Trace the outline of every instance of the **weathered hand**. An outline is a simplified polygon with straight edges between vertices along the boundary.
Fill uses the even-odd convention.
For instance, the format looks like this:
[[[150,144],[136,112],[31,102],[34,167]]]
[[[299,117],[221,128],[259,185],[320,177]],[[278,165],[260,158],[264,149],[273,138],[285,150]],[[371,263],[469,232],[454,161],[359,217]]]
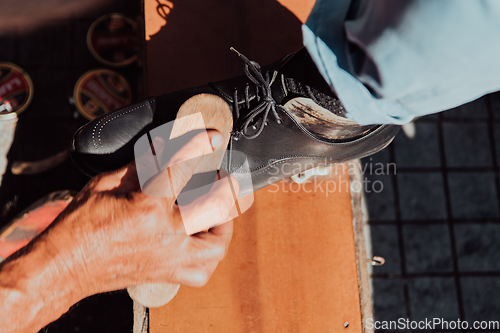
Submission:
[[[224,259],[232,234],[233,226],[231,222],[214,227],[208,233],[201,233],[191,236],[186,235],[184,225],[175,196],[166,197],[153,197],[145,195],[140,189],[137,177],[136,163],[131,163],[124,168],[117,171],[97,176],[78,194],[65,212],[64,223],[55,226],[53,232],[59,227],[61,233],[72,232],[71,236],[60,237],[59,242],[61,251],[69,247],[74,248],[75,254],[68,258],[69,262],[80,261],[82,271],[90,275],[82,283],[84,289],[90,289],[92,293],[118,289],[141,283],[151,283],[168,282],[194,286],[201,286],[206,284],[220,260]],[[195,157],[212,153],[212,147],[206,143],[206,134],[202,133],[192,139],[169,160],[168,165],[170,174],[164,169],[149,186],[168,187],[169,177],[174,191],[177,195],[190,179],[199,161]],[[223,186],[215,184],[210,192],[191,204],[189,220],[209,219],[212,226],[227,217],[234,204],[234,195]],[[161,156],[164,143],[161,139],[154,139],[154,144],[157,156]],[[211,142],[217,142],[220,134],[213,131],[208,133]],[[146,163],[137,163],[140,167]]]
[[[0,333],[4,327],[11,332],[35,332],[61,315],[73,304],[83,298],[96,293],[114,290],[145,283],[174,283],[195,286],[205,285],[219,262],[225,256],[233,231],[232,221],[211,228],[209,232],[187,236],[184,225],[175,197],[153,197],[145,195],[140,189],[135,162],[121,169],[94,177],[47,229],[27,246],[11,256],[0,265]],[[170,181],[174,193],[179,193],[191,177],[199,161],[195,157],[211,153],[213,148],[206,141],[206,134],[200,134],[193,138],[170,158],[167,169],[159,173],[150,186],[159,186],[164,182]],[[203,219],[206,224],[213,225],[225,221],[235,201],[232,192],[215,183],[210,192],[189,203],[189,220]],[[209,131],[208,135],[212,143],[221,142],[218,132]],[[161,155],[162,140],[153,140],[156,154]]]

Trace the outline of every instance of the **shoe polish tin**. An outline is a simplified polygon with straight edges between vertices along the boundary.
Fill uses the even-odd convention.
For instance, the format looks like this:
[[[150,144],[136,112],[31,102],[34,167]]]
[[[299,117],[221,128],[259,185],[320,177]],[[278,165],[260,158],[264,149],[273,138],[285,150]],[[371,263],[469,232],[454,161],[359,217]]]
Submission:
[[[126,66],[134,62],[138,59],[138,53],[140,45],[137,22],[121,14],[114,13],[102,16],[95,21],[88,30],[87,37],[87,45],[92,55],[101,63],[105,65],[117,67],[122,66]]]
[[[131,89],[129,84],[123,76],[109,69],[95,69],[85,73],[78,79],[73,92],[73,101],[78,111],[87,119],[91,120],[101,115],[130,104],[132,97]]]
[[[4,119],[10,113],[15,113],[18,115],[24,111],[28,107],[32,100],[33,96],[33,84],[29,75],[20,67],[11,63],[4,62],[0,62],[0,114]]]

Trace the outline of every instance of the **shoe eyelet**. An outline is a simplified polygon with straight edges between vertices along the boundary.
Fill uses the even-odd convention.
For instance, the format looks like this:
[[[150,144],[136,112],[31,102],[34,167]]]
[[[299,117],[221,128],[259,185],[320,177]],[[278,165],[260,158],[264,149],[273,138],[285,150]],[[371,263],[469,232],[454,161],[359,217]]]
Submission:
[[[266,126],[268,125],[267,121],[263,124]]]
[[[253,124],[252,129],[256,130],[258,128],[254,125]]]
[[[281,124],[282,122],[279,118],[277,121],[278,124]]]
[[[237,137],[232,138],[235,140],[233,141],[238,141],[240,139]]]

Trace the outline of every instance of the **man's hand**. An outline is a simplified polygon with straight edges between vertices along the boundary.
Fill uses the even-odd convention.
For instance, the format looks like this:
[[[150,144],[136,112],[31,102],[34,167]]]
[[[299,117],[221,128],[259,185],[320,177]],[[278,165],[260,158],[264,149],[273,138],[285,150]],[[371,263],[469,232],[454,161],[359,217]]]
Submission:
[[[67,217],[71,217],[71,229],[77,232],[72,243],[78,246],[82,252],[83,265],[88,272],[98,275],[99,286],[82,286],[96,292],[118,289],[141,283],[169,282],[193,286],[202,286],[206,283],[221,259],[225,256],[232,233],[232,222],[211,229],[211,231],[187,237],[179,209],[175,202],[175,197],[161,198],[150,197],[140,191],[135,162],[118,171],[95,177],[71,203]],[[192,176],[197,165],[196,157],[212,153],[212,148],[203,141],[206,136],[204,132],[194,138],[169,160],[169,173],[164,170],[154,181],[152,186],[169,187],[169,177],[174,187],[174,193],[179,193]],[[206,218],[207,207],[217,207],[218,216],[212,216],[215,222],[226,217],[234,203],[234,197],[225,195],[215,187],[204,199],[204,204],[198,203],[198,218]],[[158,148],[162,146],[161,139],[155,139],[156,155],[162,155]],[[70,242],[61,238],[63,248],[71,246]],[[211,140],[218,133],[213,132],[208,135]],[[97,268],[97,272],[90,272],[92,268]]]
[[[213,228],[208,232],[187,236],[175,197],[150,197],[141,192],[137,176],[136,164],[132,163],[121,169],[94,177],[49,228],[32,242],[26,249],[15,254],[0,266],[0,298],[6,301],[0,308],[0,331],[19,332],[35,331],[57,318],[77,301],[92,294],[124,288],[135,284],[168,282],[200,287],[206,284],[220,260],[224,258],[232,235],[233,225],[229,222]],[[174,187],[174,193],[179,193],[191,177],[198,163],[196,157],[212,153],[210,145],[203,144],[207,134],[202,133],[192,139],[169,160],[169,171],[163,170],[154,181],[157,187],[161,181],[170,180]],[[201,219],[225,220],[234,204],[234,197],[226,195],[221,187],[214,186],[210,192],[192,203],[191,218],[196,215]],[[211,130],[208,134],[211,142],[218,142],[220,134]],[[154,139],[157,156],[161,153],[162,142]],[[211,207],[207,218],[206,207]],[[21,314],[16,320],[14,313]]]

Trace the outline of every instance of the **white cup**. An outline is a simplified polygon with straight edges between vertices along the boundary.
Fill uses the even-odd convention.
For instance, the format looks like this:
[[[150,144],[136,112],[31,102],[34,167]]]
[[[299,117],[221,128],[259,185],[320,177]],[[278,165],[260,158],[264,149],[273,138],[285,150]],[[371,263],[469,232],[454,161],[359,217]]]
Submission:
[[[7,165],[7,155],[13,142],[16,125],[18,120],[16,112],[0,113],[0,185],[1,187],[2,177],[6,171]]]

